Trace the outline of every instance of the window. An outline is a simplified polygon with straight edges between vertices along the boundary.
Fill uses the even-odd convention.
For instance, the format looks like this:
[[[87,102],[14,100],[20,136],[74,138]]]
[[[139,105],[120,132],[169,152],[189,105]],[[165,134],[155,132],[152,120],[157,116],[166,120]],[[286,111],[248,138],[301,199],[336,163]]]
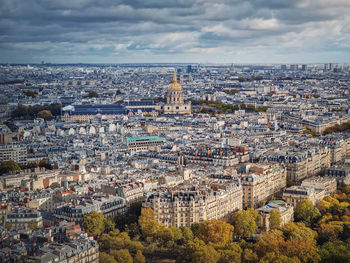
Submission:
[[[177,111],[179,108],[177,105],[176,107]]]

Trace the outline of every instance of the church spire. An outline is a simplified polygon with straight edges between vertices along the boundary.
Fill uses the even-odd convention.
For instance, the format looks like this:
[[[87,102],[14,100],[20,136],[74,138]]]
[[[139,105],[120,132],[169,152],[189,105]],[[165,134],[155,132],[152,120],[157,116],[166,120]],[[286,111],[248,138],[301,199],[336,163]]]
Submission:
[[[173,78],[173,83],[177,83],[177,78],[176,73],[175,71]]]

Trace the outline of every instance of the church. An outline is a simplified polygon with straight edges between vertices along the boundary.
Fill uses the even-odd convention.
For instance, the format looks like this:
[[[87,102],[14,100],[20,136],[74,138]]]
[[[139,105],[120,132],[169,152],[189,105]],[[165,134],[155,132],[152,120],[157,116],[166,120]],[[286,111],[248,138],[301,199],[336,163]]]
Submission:
[[[163,107],[163,113],[166,114],[191,114],[191,102],[185,102],[181,86],[177,81],[177,77],[175,72],[174,75],[173,80],[168,89],[167,95],[167,99],[166,103]]]

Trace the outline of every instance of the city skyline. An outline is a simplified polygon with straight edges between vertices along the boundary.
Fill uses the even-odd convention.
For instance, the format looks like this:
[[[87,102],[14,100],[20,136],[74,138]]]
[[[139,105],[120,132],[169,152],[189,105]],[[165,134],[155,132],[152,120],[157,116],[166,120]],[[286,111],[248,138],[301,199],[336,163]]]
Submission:
[[[350,2],[342,0],[330,1],[324,0],[283,2],[277,1],[181,1],[177,3],[165,1],[98,1],[100,2],[78,0],[64,1],[45,1],[35,0],[27,1],[15,0],[9,1],[1,0],[0,41],[0,63],[38,63],[42,61],[54,63],[217,63],[326,63],[350,63]]]

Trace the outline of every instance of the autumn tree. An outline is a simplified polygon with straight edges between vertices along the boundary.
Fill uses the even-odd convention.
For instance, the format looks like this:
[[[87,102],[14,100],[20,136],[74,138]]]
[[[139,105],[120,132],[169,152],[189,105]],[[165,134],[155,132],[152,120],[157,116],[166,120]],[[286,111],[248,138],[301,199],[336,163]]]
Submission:
[[[84,215],[82,225],[86,232],[91,236],[99,235],[104,232],[104,220],[103,213],[99,212],[99,213],[95,211],[91,211],[90,213]]]
[[[47,121],[48,121],[53,119],[53,116],[50,110],[43,110],[39,112],[37,116],[40,118],[42,118]]]
[[[198,230],[198,235],[197,233],[198,238],[202,240],[206,243],[221,244],[228,244],[232,242],[233,236],[234,227],[231,225],[221,220],[215,219],[211,219],[213,220],[208,220],[203,222],[200,226]]]
[[[219,263],[240,263],[241,261],[242,254],[242,250],[240,246],[234,243],[228,244],[229,243],[222,245],[216,245],[215,248],[217,252],[218,252],[220,257],[219,259]]]
[[[128,250],[126,249],[122,249],[118,250],[111,250],[110,255],[113,256],[115,260],[119,263],[133,263],[133,259]]]
[[[258,215],[257,211],[251,208],[248,208],[250,209],[235,212],[233,215],[234,227],[234,232],[236,236],[245,238],[249,238],[256,233],[257,229],[257,225],[256,220]]]
[[[144,238],[150,237],[154,237],[156,234],[159,228],[159,224],[160,225],[155,218],[155,215],[154,211],[150,208],[143,208],[141,212],[141,216],[140,216],[138,221]]]
[[[98,240],[99,246],[101,251],[107,251],[107,252],[113,249],[128,249],[131,253],[135,254],[139,250],[142,252],[144,248],[141,242],[131,240],[130,238],[126,232],[121,232],[117,229],[116,229],[108,233],[106,233],[102,234]]]
[[[140,250],[138,250],[134,257],[133,262],[134,263],[145,263],[145,257]]]
[[[245,248],[243,251],[242,260],[243,262],[248,263],[254,263],[258,262],[258,257],[256,253],[251,249],[249,248]]]
[[[117,263],[113,256],[110,255],[104,252],[100,252],[99,255],[99,263]]]
[[[280,213],[281,212],[277,209],[273,209],[270,213],[269,221],[270,229],[275,229],[279,228],[280,225],[282,221]]]
[[[306,224],[305,225],[309,226],[309,227],[313,225],[321,215],[318,209],[315,207],[313,205],[310,200],[305,199],[297,203],[295,210],[295,218],[297,221],[301,221]]]
[[[260,236],[258,242],[254,245],[255,251],[263,263],[264,262],[286,262],[284,256],[294,260],[290,262],[300,262],[304,263],[311,262],[319,262],[319,257],[315,238],[317,234],[312,230],[308,228],[302,223],[290,223],[279,230],[273,230]]]
[[[209,244],[206,245],[203,241],[197,238],[196,237],[193,241],[189,241],[183,248],[179,257],[176,262],[181,262],[185,263],[189,262],[196,263],[217,263],[220,257],[219,253],[214,249],[214,247]]]

